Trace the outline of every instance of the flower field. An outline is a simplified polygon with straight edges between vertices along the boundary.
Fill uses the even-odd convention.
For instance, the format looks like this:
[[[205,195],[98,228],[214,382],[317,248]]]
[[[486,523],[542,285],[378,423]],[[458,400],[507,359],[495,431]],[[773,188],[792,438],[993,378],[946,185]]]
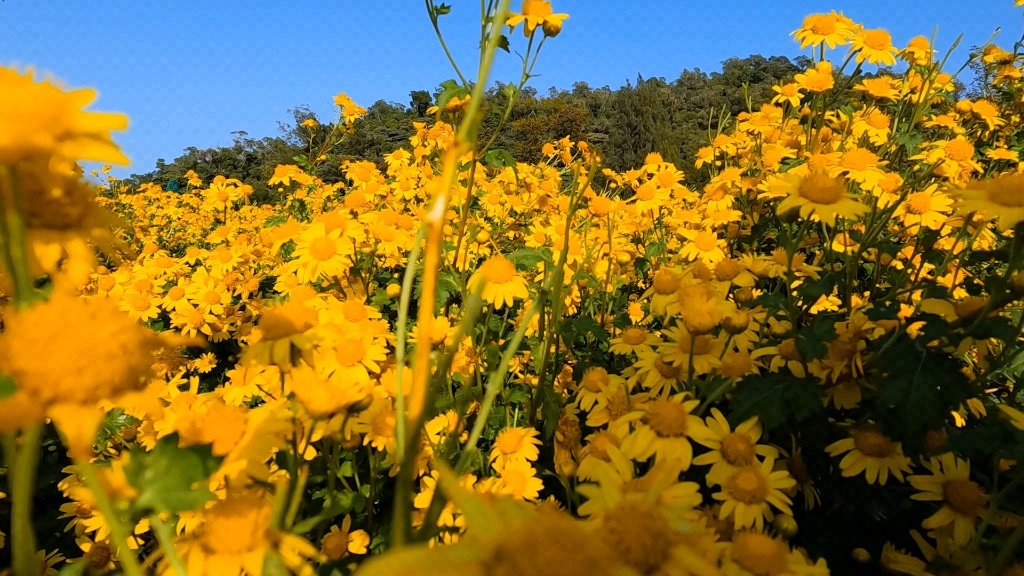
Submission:
[[[109,176],[101,187],[85,177],[79,161],[127,163],[115,140],[127,117],[85,110],[96,94],[40,81],[33,72],[0,67],[0,434],[0,574],[19,576],[103,574],[182,576],[366,575],[541,576],[1024,575],[1024,293],[1024,43],[956,51],[920,36],[897,48],[888,34],[834,12],[808,16],[792,36],[812,57],[809,68],[773,88],[774,98],[718,123],[696,156],[697,179],[655,152],[626,172],[607,168],[599,146],[565,138],[544,144],[539,163],[522,162],[494,144],[543,51],[558,50],[558,34],[573,22],[542,0],[489,0],[481,5],[480,61],[472,81],[458,64],[408,142],[378,163],[333,155],[366,111],[344,94],[336,95],[337,119],[302,123],[327,135],[272,175],[273,201],[254,198],[253,187],[229,176],[130,185]],[[484,102],[493,62],[521,52],[522,78],[503,86],[504,109]],[[450,7],[427,0],[427,15],[439,36]],[[970,68],[979,74],[980,93],[966,95],[959,75]],[[344,177],[329,184],[316,174],[333,161]]]

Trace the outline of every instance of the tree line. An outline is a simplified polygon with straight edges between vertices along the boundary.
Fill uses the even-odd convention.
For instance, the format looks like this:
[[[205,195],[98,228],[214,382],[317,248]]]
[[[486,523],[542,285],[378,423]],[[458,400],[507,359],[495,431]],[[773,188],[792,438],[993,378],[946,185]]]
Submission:
[[[638,77],[615,89],[608,87],[594,88],[584,82],[576,82],[571,89],[550,88],[544,93],[530,87],[523,90],[504,129],[497,135],[495,146],[509,151],[518,161],[531,162],[540,160],[542,144],[568,136],[573,141],[583,140],[601,149],[607,166],[617,170],[639,167],[648,153],[657,151],[692,177],[696,150],[708,144],[708,133],[717,129],[720,120],[768,102],[773,96],[772,86],[791,78],[811,64],[805,57],[753,56],[725,60],[720,71],[684,70],[676,80]],[[173,180],[180,180],[191,169],[207,182],[217,174],[241,180],[255,188],[254,201],[268,201],[274,196],[266,183],[278,164],[295,164],[294,156],[305,156],[311,138],[314,146],[328,137],[335,126],[327,123],[310,128],[301,124],[316,115],[304,105],[290,111],[291,121],[278,123],[280,134],[256,139],[241,131],[233,132],[233,145],[201,149],[191,146],[171,162],[159,158],[153,171],[130,176],[128,184],[153,182],[166,187]],[[427,111],[434,102],[439,91],[412,90],[408,104],[380,100],[368,107],[366,115],[355,122],[354,129],[317,169],[317,175],[328,183],[341,180],[340,165],[346,159],[370,160],[383,166],[383,157],[407,143],[414,131],[413,122],[428,120]],[[499,84],[487,92],[485,106],[490,111],[481,129],[484,139],[494,133],[507,97]]]

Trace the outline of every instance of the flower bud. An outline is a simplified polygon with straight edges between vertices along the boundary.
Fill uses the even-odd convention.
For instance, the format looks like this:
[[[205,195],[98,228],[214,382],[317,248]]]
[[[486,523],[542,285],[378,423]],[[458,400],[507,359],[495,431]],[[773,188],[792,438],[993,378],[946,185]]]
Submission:
[[[563,24],[560,20],[551,19],[545,21],[542,27],[545,36],[553,38],[557,36],[561,32]]]
[[[734,293],[734,299],[737,303],[742,304],[752,301],[754,297],[752,288],[748,287],[739,287]]]
[[[739,310],[725,317],[723,321],[723,327],[726,332],[730,334],[739,334],[745,331],[748,327],[750,323],[750,316],[748,312],[744,310]]]

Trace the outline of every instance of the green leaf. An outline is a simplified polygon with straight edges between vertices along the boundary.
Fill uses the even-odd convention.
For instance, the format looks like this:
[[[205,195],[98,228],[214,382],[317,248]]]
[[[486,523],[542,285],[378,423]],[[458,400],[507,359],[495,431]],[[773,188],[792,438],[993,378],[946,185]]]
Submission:
[[[457,414],[462,415],[467,413],[472,403],[482,399],[482,394],[480,389],[472,386],[466,386],[458,389],[455,393],[455,406]]]
[[[385,290],[381,289],[374,290],[374,292],[370,300],[370,305],[380,310],[384,308],[392,299],[387,295]]]
[[[544,436],[546,440],[552,438],[556,430],[561,413],[562,407],[560,395],[556,394],[551,386],[544,386],[541,391],[542,397],[541,411],[544,430]]]
[[[597,322],[594,318],[588,317],[582,317],[573,321],[575,332],[579,335],[591,334],[598,340],[602,342],[608,342],[609,337],[606,329]]]
[[[509,40],[507,36],[503,34],[501,34],[498,40],[497,44],[497,48],[506,51],[506,53],[510,53],[510,45]]]
[[[650,260],[652,260],[664,253],[667,245],[663,241],[659,241],[648,244],[645,249],[645,257]]]
[[[831,294],[836,284],[835,274],[830,272],[822,275],[820,279],[802,285],[796,289],[797,293],[801,295],[806,301],[811,302],[817,301],[820,297],[826,294]]]
[[[433,9],[435,16],[441,16],[449,14],[451,10],[451,6],[443,3],[439,5],[433,6]]]
[[[537,248],[522,248],[515,251],[508,255],[507,258],[520,269],[530,270],[536,267],[539,262],[544,261],[550,262],[552,258],[551,250],[546,247],[541,247]]]
[[[502,93],[510,100],[515,99],[519,91],[518,87],[513,84],[505,84],[502,88]]]
[[[837,334],[834,325],[836,317],[832,315],[819,315],[814,317],[810,325],[801,329],[796,338],[796,345],[798,350],[807,362],[825,356],[828,352],[827,344],[836,338]]]
[[[749,377],[740,382],[732,399],[729,420],[736,425],[755,415],[760,418],[766,431],[790,421],[800,422],[822,411],[824,407],[821,400],[824,391],[815,379],[800,379],[787,374],[770,374],[766,376]]]
[[[511,167],[515,170],[516,164],[516,160],[508,150],[497,148],[486,151],[483,157],[483,162],[490,167],[498,168]]]
[[[324,507],[320,513],[313,517],[302,520],[298,522],[293,526],[291,531],[296,534],[304,534],[309,532],[315,528],[319,523],[336,517],[351,511],[354,503],[354,494],[351,490],[342,492],[336,492],[331,499],[330,504]]]
[[[16,392],[17,388],[13,378],[7,375],[0,375],[0,401],[12,395]]]
[[[441,91],[437,98],[437,106],[442,109],[455,97],[463,98],[469,94],[469,91],[463,86],[454,80],[447,80],[441,83]]]
[[[519,388],[511,391],[508,397],[508,404],[524,404],[528,402],[531,398],[530,393],[526,390]]]
[[[445,272],[438,275],[436,293],[436,297],[437,307],[442,307],[449,299],[454,294],[459,294],[460,290],[454,276],[451,273]]]
[[[960,364],[956,358],[941,351],[923,346],[929,340],[920,338],[913,340],[906,334],[901,334],[885,356],[887,360],[877,363],[880,374],[873,374],[870,379],[878,383],[875,404],[876,409],[886,413],[887,432],[896,440],[903,442],[910,452],[916,452],[928,431],[942,428],[945,424],[948,413],[973,396],[971,384],[960,370]]]
[[[287,215],[281,214],[277,214],[267,218],[264,222],[264,228],[269,228],[279,226],[284,224],[288,221]]]
[[[139,420],[127,414],[121,408],[115,408],[108,412],[101,423],[96,436],[95,444],[99,447],[105,447],[108,441],[111,437],[119,434],[126,428],[140,423]]]
[[[195,509],[200,505],[214,498],[207,485],[211,474],[219,467],[222,458],[213,456],[209,445],[182,448],[178,446],[179,439],[176,433],[161,439],[150,452],[140,449],[133,450],[125,472],[128,482],[140,493],[135,503],[137,510],[147,515],[153,513],[167,513],[174,514]]]

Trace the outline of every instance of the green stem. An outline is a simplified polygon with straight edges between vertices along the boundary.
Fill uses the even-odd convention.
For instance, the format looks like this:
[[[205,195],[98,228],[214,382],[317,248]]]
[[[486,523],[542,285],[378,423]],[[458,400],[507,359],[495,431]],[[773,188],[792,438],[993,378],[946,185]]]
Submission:
[[[31,303],[34,298],[33,280],[28,267],[24,222],[22,218],[22,199],[17,180],[17,174],[7,166],[0,164],[0,209],[3,213],[0,223],[0,240],[3,244],[5,262],[14,282],[14,292],[12,300],[17,307],[23,307]]]
[[[177,553],[174,543],[174,533],[171,524],[162,520],[157,514],[150,517],[150,522],[162,552],[178,576],[189,576],[184,563]]]
[[[136,555],[127,545],[131,534],[113,508],[101,483],[94,464],[85,459],[76,463],[79,471],[96,501],[97,506],[110,528],[115,549],[125,576],[144,576]]]
[[[12,542],[14,566],[14,575],[19,576],[38,576],[40,572],[40,565],[36,555],[37,545],[32,521],[33,498],[42,431],[42,425],[35,425],[23,430],[21,437],[21,445],[19,449],[13,434],[5,435],[4,446],[6,457],[13,462],[13,476],[11,480],[12,500]]]

